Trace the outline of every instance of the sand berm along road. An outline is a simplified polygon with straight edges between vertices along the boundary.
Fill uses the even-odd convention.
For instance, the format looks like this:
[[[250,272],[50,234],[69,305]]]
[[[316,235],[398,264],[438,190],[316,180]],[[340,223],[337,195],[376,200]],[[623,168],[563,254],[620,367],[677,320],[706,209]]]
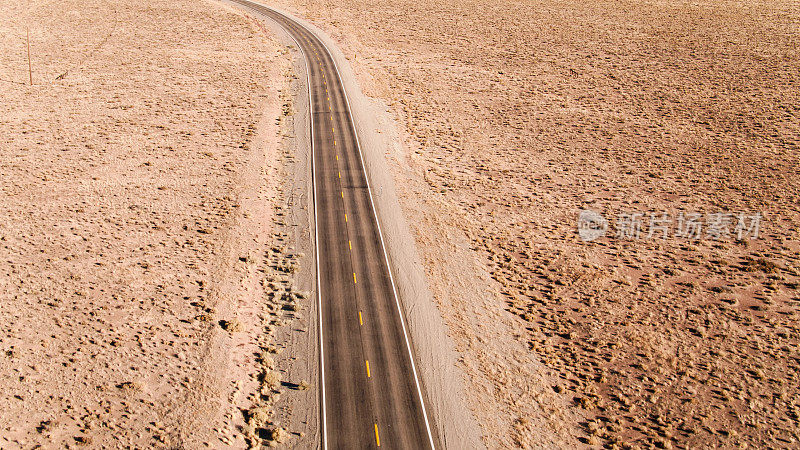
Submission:
[[[322,448],[434,448],[438,446],[426,410],[401,309],[398,300],[370,190],[359,143],[348,101],[337,66],[326,46],[310,31],[289,17],[262,5],[245,0],[233,0],[251,11],[275,21],[293,38],[305,56],[310,100],[312,156],[320,329],[321,371]]]

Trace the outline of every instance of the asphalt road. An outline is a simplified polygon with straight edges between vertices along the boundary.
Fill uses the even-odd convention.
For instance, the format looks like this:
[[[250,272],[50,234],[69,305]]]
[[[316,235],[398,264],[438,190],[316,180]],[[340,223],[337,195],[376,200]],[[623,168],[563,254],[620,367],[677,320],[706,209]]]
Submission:
[[[428,419],[407,336],[363,164],[360,146],[339,72],[327,48],[314,34],[295,21],[265,6],[245,0],[233,0],[255,12],[274,20],[292,36],[304,53],[308,70],[311,119],[312,163],[313,168],[320,328],[323,441],[322,448],[362,449],[374,447],[420,449],[434,447],[434,436]]]

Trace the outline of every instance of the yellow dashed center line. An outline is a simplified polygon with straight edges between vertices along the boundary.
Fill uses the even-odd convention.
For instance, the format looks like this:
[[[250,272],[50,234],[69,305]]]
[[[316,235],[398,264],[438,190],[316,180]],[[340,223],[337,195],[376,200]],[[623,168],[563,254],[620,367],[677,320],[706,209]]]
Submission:
[[[377,447],[381,447],[379,431],[377,423],[374,423],[374,429],[376,445]],[[371,374],[369,360],[365,360],[366,373],[368,378],[371,378]],[[363,327],[363,318],[362,311],[358,311],[359,324]],[[326,94],[328,94],[327,82],[324,72],[322,75]],[[329,104],[329,111],[332,111],[332,106],[329,94],[327,97]],[[348,239],[348,246],[351,252],[352,250],[352,241]],[[357,277],[355,272],[353,272],[353,277],[354,283],[357,283]],[[314,50],[314,52],[317,56],[317,60],[321,62],[318,51]],[[341,178],[341,172],[337,171],[339,180]],[[344,215],[346,223],[348,220],[346,212]],[[310,45],[311,41],[306,38],[306,42]],[[333,138],[333,145],[336,146],[336,140]],[[344,192],[341,190],[341,197],[344,198]],[[332,126],[332,132],[335,133],[335,127]],[[338,154],[335,155],[337,162],[339,159]],[[333,123],[333,116],[331,113],[331,120]]]

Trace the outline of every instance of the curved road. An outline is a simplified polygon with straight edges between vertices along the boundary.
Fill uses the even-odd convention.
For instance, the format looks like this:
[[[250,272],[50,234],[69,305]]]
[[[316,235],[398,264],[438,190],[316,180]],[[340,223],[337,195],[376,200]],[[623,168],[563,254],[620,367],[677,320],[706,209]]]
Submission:
[[[337,67],[326,46],[310,31],[294,20],[268,7],[246,0],[233,0],[252,11],[275,21],[289,33],[305,55],[309,85],[317,258],[318,298],[320,315],[322,448],[357,449],[378,447],[411,449],[434,448],[434,437],[427,416],[410,346],[364,168],[362,155],[349,104]]]

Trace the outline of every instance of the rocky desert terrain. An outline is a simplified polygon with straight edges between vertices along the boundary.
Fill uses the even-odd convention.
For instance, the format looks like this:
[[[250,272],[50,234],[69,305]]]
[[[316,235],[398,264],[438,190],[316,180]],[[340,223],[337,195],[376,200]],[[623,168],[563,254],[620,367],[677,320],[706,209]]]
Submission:
[[[297,202],[286,188],[294,158],[284,137],[291,135],[293,69],[289,50],[253,20],[221,4],[201,1],[64,0],[12,0],[0,4],[0,227],[0,448],[119,448],[255,446],[268,441],[298,443],[306,432],[312,441],[316,435],[314,375],[294,378],[289,360],[298,357],[314,368],[315,358],[284,349],[313,343],[301,311],[308,300],[294,281],[302,260],[288,216]],[[30,47],[32,76],[28,72],[27,43]]]
[[[799,212],[800,79],[800,8],[795,1],[615,1],[357,0],[345,3],[281,0],[276,3],[310,20],[332,35],[348,57],[366,94],[384,102],[405,131],[405,152],[393,162],[407,219],[412,223],[440,309],[462,356],[461,363],[469,377],[469,400],[489,447],[602,446],[611,448],[732,447],[776,448],[797,446],[800,430],[800,351],[800,277]],[[587,243],[578,235],[578,216],[584,208],[601,214],[610,222],[606,235]],[[703,228],[686,229],[690,217]]]

